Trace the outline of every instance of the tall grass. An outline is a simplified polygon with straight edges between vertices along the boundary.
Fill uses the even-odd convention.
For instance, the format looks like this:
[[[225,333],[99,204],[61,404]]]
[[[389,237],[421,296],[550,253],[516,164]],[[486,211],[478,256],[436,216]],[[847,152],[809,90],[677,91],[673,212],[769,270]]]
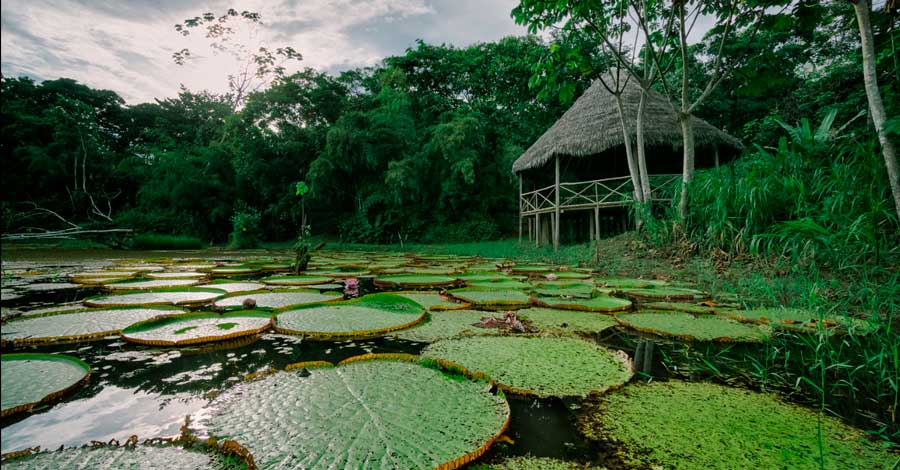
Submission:
[[[865,264],[880,264],[885,256],[895,259],[900,255],[900,224],[895,215],[884,164],[878,153],[873,139],[858,139],[851,135],[842,136],[831,131],[833,112],[814,131],[806,119],[795,127],[785,126],[788,136],[781,138],[776,148],[757,148],[730,165],[698,174],[690,189],[691,211],[684,223],[686,236],[708,248],[716,248],[736,254],[751,253],[779,257],[786,256],[799,263],[821,262],[840,267],[859,267]],[[666,240],[667,223],[673,220],[669,213],[647,228],[657,239]]]

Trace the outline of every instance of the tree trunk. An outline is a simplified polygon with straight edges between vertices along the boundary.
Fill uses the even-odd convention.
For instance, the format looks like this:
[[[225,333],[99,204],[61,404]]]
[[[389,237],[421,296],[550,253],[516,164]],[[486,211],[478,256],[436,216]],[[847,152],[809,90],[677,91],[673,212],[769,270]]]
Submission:
[[[898,218],[900,218],[900,167],[898,163],[894,144],[886,134],[884,128],[884,124],[886,120],[886,113],[878,85],[875,64],[874,40],[869,15],[871,7],[869,0],[856,0],[853,4],[860,31],[861,40],[863,72],[865,85],[871,116],[883,153],[887,170],[890,187],[893,195]]]
[[[642,89],[637,112],[636,127],[636,139],[638,166],[643,196],[642,202],[646,205],[648,209],[652,201],[652,197],[648,171],[646,161],[646,157],[644,139],[644,115],[646,104],[647,93]]]
[[[621,94],[616,96],[616,101],[623,133],[624,142],[626,153],[626,158],[633,187],[635,200],[638,202],[642,201],[643,195],[641,187],[641,181],[635,161],[631,139],[631,135],[627,126],[627,119],[622,101]]]
[[[679,208],[679,216],[683,219],[687,217],[688,201],[688,188],[692,180],[695,164],[694,159],[695,155],[693,125],[691,117],[688,113],[682,112],[679,118],[682,129],[683,137],[683,167],[682,190]]]

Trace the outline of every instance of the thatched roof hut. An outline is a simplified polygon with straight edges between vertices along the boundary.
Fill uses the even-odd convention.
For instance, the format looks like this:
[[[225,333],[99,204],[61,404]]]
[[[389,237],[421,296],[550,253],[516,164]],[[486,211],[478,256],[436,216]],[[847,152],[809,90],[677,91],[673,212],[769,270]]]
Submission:
[[[583,157],[594,156],[625,144],[615,97],[597,80],[589,88],[555,124],[540,137],[527,151],[514,162],[512,169],[515,173],[544,166],[556,156]],[[647,99],[644,117],[644,133],[645,145],[649,147],[664,145],[680,147],[682,143],[682,133],[675,111],[664,96],[651,90]],[[717,146],[737,151],[743,148],[740,141],[699,118],[693,117],[696,148]],[[623,92],[623,101],[627,122],[631,127],[630,132],[633,137],[641,88],[633,78],[627,82]]]

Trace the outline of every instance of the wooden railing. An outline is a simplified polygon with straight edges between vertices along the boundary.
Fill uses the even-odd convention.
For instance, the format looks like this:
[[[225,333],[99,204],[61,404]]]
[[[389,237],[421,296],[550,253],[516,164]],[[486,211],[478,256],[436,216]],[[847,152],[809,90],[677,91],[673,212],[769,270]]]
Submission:
[[[560,210],[616,207],[627,206],[633,199],[633,185],[630,176],[626,176],[588,181],[560,183],[559,190],[559,202]],[[556,187],[552,185],[539,189],[522,193],[520,197],[520,215],[530,215],[555,211]],[[664,174],[662,175],[649,175],[652,201],[670,201],[675,187],[682,176],[678,174]]]

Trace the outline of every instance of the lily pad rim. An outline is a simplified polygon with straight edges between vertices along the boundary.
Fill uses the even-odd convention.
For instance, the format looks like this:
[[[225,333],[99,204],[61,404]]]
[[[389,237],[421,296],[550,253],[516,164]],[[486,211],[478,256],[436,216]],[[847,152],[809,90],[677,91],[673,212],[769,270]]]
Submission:
[[[92,370],[89,364],[78,358],[70,355],[60,354],[38,353],[29,352],[27,353],[10,353],[0,355],[0,362],[5,361],[32,360],[47,360],[57,362],[64,362],[77,365],[86,372],[80,379],[64,388],[47,394],[38,401],[24,404],[0,411],[0,417],[5,418],[32,410],[35,406],[52,402],[85,383],[89,380]]]

